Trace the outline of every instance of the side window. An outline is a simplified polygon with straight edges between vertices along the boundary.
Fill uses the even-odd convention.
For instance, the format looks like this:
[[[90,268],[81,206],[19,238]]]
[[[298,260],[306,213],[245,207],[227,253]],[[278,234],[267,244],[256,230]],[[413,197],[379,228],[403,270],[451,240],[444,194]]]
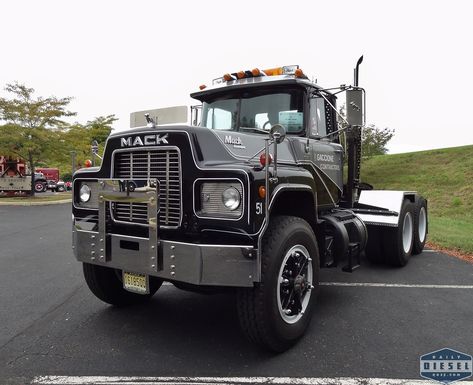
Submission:
[[[212,108],[207,111],[207,127],[210,128],[224,130],[232,130],[232,113],[226,110],[218,108]]]
[[[266,112],[262,113],[257,113],[255,117],[255,127],[261,129],[267,128],[268,125],[266,123],[269,121],[268,113]]]
[[[325,116],[325,106],[324,102],[325,102],[323,98],[314,98],[310,100],[310,120],[309,124],[310,132],[311,136],[320,136],[318,137],[325,136],[327,133],[326,123]]]

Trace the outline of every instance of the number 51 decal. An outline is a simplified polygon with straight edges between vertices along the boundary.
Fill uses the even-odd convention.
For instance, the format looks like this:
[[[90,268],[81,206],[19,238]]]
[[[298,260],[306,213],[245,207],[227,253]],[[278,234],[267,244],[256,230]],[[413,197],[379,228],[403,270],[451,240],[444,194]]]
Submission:
[[[263,206],[262,202],[256,202],[256,215],[260,215],[263,214]]]

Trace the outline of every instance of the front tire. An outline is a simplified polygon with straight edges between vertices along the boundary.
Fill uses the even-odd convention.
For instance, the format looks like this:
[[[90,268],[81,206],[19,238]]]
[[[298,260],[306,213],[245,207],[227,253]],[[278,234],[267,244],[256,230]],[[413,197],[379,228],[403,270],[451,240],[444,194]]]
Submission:
[[[154,277],[149,277],[150,281],[150,293],[145,295],[138,294],[130,292],[124,289],[121,279],[120,280],[121,271],[112,268],[85,263],[83,263],[83,269],[84,277],[89,288],[96,297],[109,304],[117,306],[124,306],[142,303],[147,301],[152,297],[162,284],[162,280]]]
[[[36,193],[41,193],[45,191],[46,189],[43,183],[37,182],[34,185],[34,189]]]
[[[297,217],[279,216],[272,219],[264,237],[262,245],[261,282],[252,288],[239,289],[237,296],[237,307],[241,327],[249,340],[269,350],[277,352],[285,351],[299,340],[305,332],[310,322],[315,304],[318,286],[319,266],[319,255],[315,235],[310,225],[304,220]]]

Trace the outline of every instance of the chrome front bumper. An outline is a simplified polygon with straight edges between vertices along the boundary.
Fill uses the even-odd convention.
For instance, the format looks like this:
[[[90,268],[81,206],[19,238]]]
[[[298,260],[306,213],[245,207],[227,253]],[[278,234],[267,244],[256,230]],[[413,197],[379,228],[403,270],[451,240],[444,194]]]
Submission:
[[[75,256],[78,261],[159,277],[165,280],[184,282],[197,285],[252,287],[257,275],[256,250],[250,245],[224,245],[184,243],[159,239],[159,211],[159,183],[155,181],[147,181],[146,186],[137,188],[132,192],[125,188],[128,184],[124,180],[112,179],[99,180],[98,230],[95,224],[86,219],[73,218],[73,247]],[[107,219],[108,202],[147,203],[149,238],[144,238],[119,234],[107,233]]]

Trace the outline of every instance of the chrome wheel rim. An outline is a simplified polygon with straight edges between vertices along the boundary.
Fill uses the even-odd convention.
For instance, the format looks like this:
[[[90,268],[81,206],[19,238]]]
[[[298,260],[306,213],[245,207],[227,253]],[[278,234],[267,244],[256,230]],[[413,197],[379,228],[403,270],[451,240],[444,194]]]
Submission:
[[[305,313],[309,303],[313,286],[313,277],[312,260],[306,247],[300,245],[296,245],[287,251],[285,255],[279,271],[277,289],[277,297],[278,309],[282,319],[289,324],[293,324],[300,320]]]
[[[402,235],[403,245],[403,249],[406,254],[410,251],[412,243],[413,235],[413,231],[412,216],[410,212],[409,212],[404,216],[403,225],[403,231]]]
[[[427,225],[427,219],[425,207],[421,207],[419,212],[418,221],[418,230],[419,240],[422,244],[425,241]]]

